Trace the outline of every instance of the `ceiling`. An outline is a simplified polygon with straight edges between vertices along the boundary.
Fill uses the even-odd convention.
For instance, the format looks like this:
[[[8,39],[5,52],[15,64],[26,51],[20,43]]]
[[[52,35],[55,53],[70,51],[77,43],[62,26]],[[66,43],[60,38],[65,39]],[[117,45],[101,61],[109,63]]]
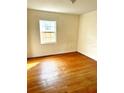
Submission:
[[[69,0],[27,0],[27,6],[29,9],[33,9],[45,11],[54,12],[66,13],[75,14],[81,14],[94,10],[96,10],[97,6],[97,0],[77,0],[75,3],[71,4],[73,3]]]

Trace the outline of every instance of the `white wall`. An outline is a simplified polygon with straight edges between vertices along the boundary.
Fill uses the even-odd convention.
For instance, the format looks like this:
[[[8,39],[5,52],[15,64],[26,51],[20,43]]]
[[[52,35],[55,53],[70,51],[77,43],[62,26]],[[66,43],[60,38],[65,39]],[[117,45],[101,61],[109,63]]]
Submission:
[[[78,30],[79,16],[77,15],[65,14],[53,13],[40,11],[32,10],[28,9],[28,15],[27,13],[28,18],[27,25],[28,35],[27,33],[28,37],[27,39],[28,45],[27,43],[28,49],[27,47],[28,51],[27,50],[28,54],[27,56],[30,57],[42,56],[46,55],[62,53],[76,51],[77,49],[77,40]],[[57,43],[55,44],[51,44],[41,45],[40,42],[40,36],[39,25],[39,21],[40,19],[55,20],[57,21]]]
[[[92,12],[87,13],[83,15],[80,15],[79,27],[79,31],[78,46],[78,51],[83,54],[88,56],[96,60],[97,60],[97,51],[96,47],[97,49],[97,44],[96,40],[97,36],[97,24],[96,26],[97,22],[96,18],[97,14],[96,11],[92,11]]]

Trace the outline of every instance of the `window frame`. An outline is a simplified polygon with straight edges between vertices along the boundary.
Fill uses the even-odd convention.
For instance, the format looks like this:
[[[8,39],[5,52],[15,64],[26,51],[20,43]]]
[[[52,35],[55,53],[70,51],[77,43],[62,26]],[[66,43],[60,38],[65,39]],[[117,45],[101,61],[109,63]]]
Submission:
[[[39,26],[40,36],[40,44],[44,45],[47,44],[55,44],[57,41],[57,21],[55,20],[44,20],[40,19],[39,22],[39,24],[40,28]],[[55,22],[55,29],[54,27],[55,31],[51,32],[53,31],[47,32],[48,31],[44,32],[46,31],[40,31],[42,30],[41,25],[41,21],[50,21],[48,22],[52,21],[50,22]],[[42,39],[41,34],[42,33],[54,33],[55,35],[54,39],[55,37],[55,41],[50,41],[52,42],[48,41],[50,42],[42,42],[43,37]]]

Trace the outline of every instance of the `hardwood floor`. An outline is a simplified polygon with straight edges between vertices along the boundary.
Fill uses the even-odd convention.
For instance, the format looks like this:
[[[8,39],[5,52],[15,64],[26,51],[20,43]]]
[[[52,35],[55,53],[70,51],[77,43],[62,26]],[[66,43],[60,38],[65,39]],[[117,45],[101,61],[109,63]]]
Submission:
[[[28,59],[27,70],[28,70],[27,81],[28,85],[27,86],[28,90],[27,88],[28,93],[97,93],[97,81],[96,77],[97,71],[97,66],[96,61],[93,60],[87,57],[80,54],[80,53],[75,52],[73,53],[62,54],[58,55],[45,57]]]

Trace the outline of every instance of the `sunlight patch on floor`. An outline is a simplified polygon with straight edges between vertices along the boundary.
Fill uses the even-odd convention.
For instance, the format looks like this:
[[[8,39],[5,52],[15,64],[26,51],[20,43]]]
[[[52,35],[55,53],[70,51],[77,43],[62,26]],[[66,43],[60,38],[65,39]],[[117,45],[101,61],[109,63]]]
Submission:
[[[31,69],[31,68],[36,66],[36,65],[40,63],[41,62],[34,62],[36,63],[31,63],[27,64],[27,70]]]

